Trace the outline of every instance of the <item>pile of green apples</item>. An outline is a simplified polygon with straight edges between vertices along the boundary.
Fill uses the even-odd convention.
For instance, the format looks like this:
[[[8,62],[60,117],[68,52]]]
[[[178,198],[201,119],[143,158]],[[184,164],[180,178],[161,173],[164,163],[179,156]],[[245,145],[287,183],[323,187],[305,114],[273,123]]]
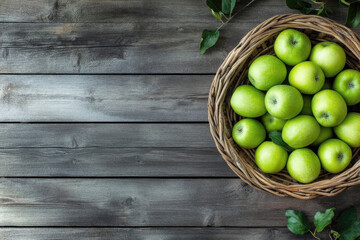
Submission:
[[[292,29],[286,29],[277,36],[274,45],[275,56],[269,55],[263,55],[255,59],[251,64],[248,70],[248,78],[251,84],[238,86],[232,96],[230,102],[232,109],[243,118],[233,126],[232,137],[239,146],[248,149],[256,148],[255,159],[257,165],[263,172],[271,174],[278,173],[286,167],[289,174],[300,183],[309,183],[317,179],[321,171],[321,167],[328,172],[336,174],[344,170],[350,163],[352,159],[352,148],[360,147],[360,113],[350,111],[347,107],[357,105],[360,101],[360,72],[352,69],[344,69],[346,61],[346,54],[342,47],[333,42],[321,42],[312,47],[311,41],[305,33]],[[267,133],[271,135],[275,130],[280,137],[280,141],[266,141]]]

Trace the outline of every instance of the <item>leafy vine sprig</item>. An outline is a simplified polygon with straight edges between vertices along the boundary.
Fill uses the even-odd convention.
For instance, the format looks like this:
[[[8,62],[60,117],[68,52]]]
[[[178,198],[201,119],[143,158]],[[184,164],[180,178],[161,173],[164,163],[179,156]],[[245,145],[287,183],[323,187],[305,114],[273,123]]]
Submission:
[[[350,207],[342,212],[336,220],[336,225],[333,221],[335,214],[334,212],[335,208],[328,209],[324,212],[318,211],[314,216],[314,221],[315,229],[311,231],[311,227],[310,223],[302,211],[292,210],[287,210],[285,214],[287,221],[287,226],[290,231],[295,234],[300,235],[304,235],[310,233],[315,239],[320,240],[320,238],[316,234],[321,232],[325,229],[329,229],[328,234],[330,240],[357,240],[360,236],[360,219],[357,218],[356,210],[355,207]]]
[[[229,22],[239,13],[245,8],[252,4],[255,0],[249,1],[245,6],[240,9],[234,14],[233,13],[236,6],[237,2],[236,0],[206,0],[206,5],[210,8],[212,15],[222,23],[216,30],[212,30],[206,29],[203,30],[200,45],[200,54],[204,54],[207,50],[216,44],[219,38],[220,34],[220,29],[226,25]],[[334,12],[328,5],[328,0],[283,0],[289,8],[297,10],[304,14],[314,14],[324,16],[329,15]],[[351,28],[356,27],[360,22],[360,0],[339,0],[339,4],[348,8],[345,25]]]

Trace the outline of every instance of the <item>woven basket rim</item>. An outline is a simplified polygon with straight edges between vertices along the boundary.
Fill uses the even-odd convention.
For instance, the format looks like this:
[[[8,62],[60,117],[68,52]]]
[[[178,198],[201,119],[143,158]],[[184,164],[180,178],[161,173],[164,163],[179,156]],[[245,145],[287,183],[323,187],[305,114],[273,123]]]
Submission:
[[[239,43],[227,56],[217,71],[210,88],[208,106],[208,118],[210,127],[210,131],[218,149],[224,159],[231,169],[245,182],[256,189],[274,194],[280,196],[289,196],[301,199],[309,199],[327,196],[333,196],[343,191],[349,187],[360,184],[360,174],[359,147],[352,152],[357,158],[352,166],[343,172],[326,179],[315,181],[309,184],[301,184],[297,183],[285,184],[276,179],[286,178],[286,175],[270,176],[261,172],[257,168],[244,163],[243,158],[236,156],[241,153],[245,157],[249,157],[253,156],[253,152],[241,148],[239,153],[239,147],[235,147],[231,135],[226,127],[226,123],[231,115],[224,107],[229,87],[236,81],[242,81],[236,78],[246,66],[246,62],[253,57],[257,50],[258,45],[262,47],[264,51],[269,51],[266,42],[283,30],[288,28],[301,29],[305,31],[315,32],[320,40],[322,35],[332,37],[346,48],[351,59],[346,63],[359,70],[360,52],[360,39],[358,35],[348,28],[330,19],[314,15],[292,14],[284,14],[274,16],[266,20],[251,30],[241,39]],[[354,65],[352,59],[357,60]]]

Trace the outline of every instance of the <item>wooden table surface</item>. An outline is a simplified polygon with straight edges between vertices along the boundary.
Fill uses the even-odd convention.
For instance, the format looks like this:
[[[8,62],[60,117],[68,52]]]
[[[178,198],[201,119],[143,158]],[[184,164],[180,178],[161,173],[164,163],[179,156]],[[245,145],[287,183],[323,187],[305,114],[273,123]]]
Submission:
[[[285,209],[303,209],[310,217],[318,210],[335,207],[340,210],[352,205],[360,208],[359,187],[355,187],[335,197],[306,201],[278,197],[254,190],[236,177],[221,158],[210,135],[207,119],[207,103],[208,91],[214,74],[226,55],[248,31],[264,20],[276,14],[292,13],[281,0],[256,1],[234,18],[221,32],[219,44],[203,56],[199,55],[198,47],[202,28],[217,28],[219,24],[211,15],[203,0],[168,1],[170,0],[0,0],[0,42],[1,46],[0,71],[0,177],[0,240],[103,239],[177,239],[304,239],[308,237],[297,237],[286,230]],[[333,2],[336,11],[332,18],[344,24],[346,11]],[[238,5],[246,5],[244,0]]]

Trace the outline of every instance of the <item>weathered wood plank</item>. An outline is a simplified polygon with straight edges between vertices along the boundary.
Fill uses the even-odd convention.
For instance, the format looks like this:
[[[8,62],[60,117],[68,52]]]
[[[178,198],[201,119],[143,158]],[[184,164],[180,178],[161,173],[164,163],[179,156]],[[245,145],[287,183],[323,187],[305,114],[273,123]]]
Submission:
[[[193,148],[212,147],[216,145],[211,137],[208,124],[154,124],[146,123],[144,124],[0,124],[0,148],[51,148],[84,148],[88,147],[99,148],[138,148],[142,147],[155,148],[159,147],[166,148],[172,147],[179,148],[185,148],[189,147]]]
[[[339,211],[348,206],[353,205],[359,208],[358,193],[360,187],[355,187],[335,197],[306,201],[289,198],[281,198],[255,190],[237,179],[82,179],[0,179],[0,226],[231,226],[242,227],[253,226],[282,227],[286,226],[286,219],[284,215],[286,209],[302,209],[311,217],[317,210],[325,210],[325,208],[334,207]]]
[[[39,75],[24,76],[20,75],[0,75],[0,121],[9,122],[62,122],[94,122],[98,121],[109,122],[134,122],[138,121],[147,122],[151,121],[160,122],[193,121],[207,121],[207,98],[212,76],[198,76],[194,75],[176,76],[172,75],[160,76],[153,75],[143,76],[85,75],[53,75],[49,76]]]
[[[0,228],[0,236],[2,240],[31,240],[29,239],[44,240],[74,239],[81,240],[97,240],[101,239],[112,240],[117,240],[121,239],[130,240],[142,240],[146,239],[151,240],[187,240],[191,239],[206,240],[217,240],[221,239],[232,240],[246,239],[267,240],[277,240],[300,239],[304,239],[304,236],[295,235],[285,228],[200,228],[20,228]]]
[[[100,30],[94,35],[85,33],[75,34],[69,34],[69,37],[57,36],[50,38],[55,33],[50,32],[39,35],[33,34],[26,39],[36,44],[44,44],[44,46],[35,46],[25,43],[20,43],[28,47],[9,47],[11,40],[18,44],[18,37],[5,40],[0,35],[0,41],[5,41],[6,47],[1,48],[0,73],[116,73],[122,74],[131,73],[196,73],[213,74],[225,58],[227,54],[240,40],[248,31],[256,25],[255,23],[250,24],[246,23],[240,24],[228,24],[228,29],[223,31],[219,43],[205,55],[200,55],[198,51],[200,37],[203,25],[195,24],[183,25],[176,23],[163,24],[154,30],[146,28],[152,23],[143,23],[147,26],[140,26],[143,30],[141,34],[123,37],[119,36],[113,36],[108,40],[98,40],[98,36],[102,36],[107,33]],[[69,38],[76,39],[79,34],[83,34],[79,40],[69,40]],[[93,26],[88,26],[89,30]],[[234,32],[239,33],[234,36]],[[65,39],[63,44],[61,39]]]
[[[239,15],[222,30],[219,44],[204,56],[200,56],[198,50],[202,29],[215,27],[220,24],[212,16],[203,1],[188,0],[170,4],[166,0],[136,1],[102,1],[100,7],[98,1],[86,0],[71,2],[63,0],[35,0],[25,4],[19,0],[14,1],[6,0],[0,7],[0,20],[9,21],[55,21],[67,22],[62,24],[56,23],[39,24],[19,23],[0,23],[1,33],[0,40],[3,56],[0,60],[0,72],[5,73],[204,73],[213,74],[229,52],[249,30],[265,19],[276,14],[293,12],[286,7],[284,2],[272,0],[256,2],[245,11]],[[332,18],[343,22],[346,9],[340,8]],[[101,22],[106,23],[81,23],[88,21]],[[18,10],[9,11],[18,5]]]
[[[174,22],[180,21],[189,22],[205,22],[213,19],[204,1],[186,0],[170,3],[165,0],[143,0],[137,1],[115,0],[102,1],[92,0],[80,0],[76,1],[58,0],[34,0],[24,2],[20,0],[3,0],[0,9],[0,21],[5,22],[136,22],[146,21],[161,22],[167,22],[170,17],[174,18]],[[287,9],[284,3],[275,0],[269,1],[261,1],[261,3],[254,3],[253,6],[262,6],[262,14],[271,14],[274,9],[279,8],[283,11]],[[258,20],[259,16],[247,14],[248,17],[254,21]],[[245,5],[248,1],[239,1],[238,9]]]
[[[7,51],[2,53],[3,57],[9,59],[14,48],[23,48],[27,49],[36,48],[40,50],[52,50],[63,51],[64,48],[85,48],[106,47],[119,48],[129,53],[134,48],[148,47],[152,46],[154,52],[182,46],[192,44],[188,42],[192,37],[195,40],[201,32],[201,27],[206,27],[211,28],[211,24],[195,23],[178,23],[173,21],[167,23],[151,22],[106,23],[0,23],[1,39],[0,46]],[[229,23],[229,28],[240,32],[245,32],[250,27],[255,26],[259,23],[253,22],[245,21],[241,24]],[[228,32],[230,38],[225,39],[221,42],[236,44],[240,39],[234,37],[232,32]],[[200,33],[196,31],[200,28]]]
[[[141,23],[111,24],[43,24],[36,26],[39,24],[5,23],[0,24],[4,30],[4,34],[0,38],[2,56],[0,60],[0,73],[129,73],[214,73],[227,54],[247,31],[256,24],[229,24],[229,31],[221,33],[224,38],[216,48],[216,51],[210,51],[207,55],[201,56],[198,49],[202,30],[207,25],[199,24],[184,24],[171,22],[167,23]],[[239,32],[239,35],[233,36],[233,32]],[[32,30],[23,30],[27,28]]]
[[[165,0],[140,0],[136,1],[116,0],[99,1],[95,0],[80,0],[76,1],[58,0],[34,0],[30,1],[12,0],[2,0],[0,7],[0,21],[3,22],[143,22],[169,22],[169,18],[173,18],[173,22],[205,22],[212,21],[216,23],[216,20],[209,14],[209,10],[206,6],[204,1],[190,0],[184,0],[170,3]],[[245,11],[241,15],[249,21],[259,22],[262,17],[268,17],[277,13],[292,12],[296,12],[288,9],[283,1],[270,0],[264,1],[256,1]],[[330,1],[329,6],[336,9],[333,16],[338,19],[347,10],[342,8],[334,1]],[[235,12],[247,4],[251,0],[239,0]],[[239,21],[238,17],[231,21]],[[248,11],[253,10],[256,14]],[[340,18],[344,22],[346,19]]]
[[[5,177],[32,177],[36,176],[47,177],[132,177],[235,177],[235,175],[222,159],[216,148],[83,148],[79,149],[59,148],[20,148],[18,149],[0,149],[0,176]]]
[[[229,177],[234,175],[227,166],[214,146],[207,124],[0,124],[0,176],[65,176],[128,177],[133,176],[160,177],[169,176],[174,177],[178,176]]]

